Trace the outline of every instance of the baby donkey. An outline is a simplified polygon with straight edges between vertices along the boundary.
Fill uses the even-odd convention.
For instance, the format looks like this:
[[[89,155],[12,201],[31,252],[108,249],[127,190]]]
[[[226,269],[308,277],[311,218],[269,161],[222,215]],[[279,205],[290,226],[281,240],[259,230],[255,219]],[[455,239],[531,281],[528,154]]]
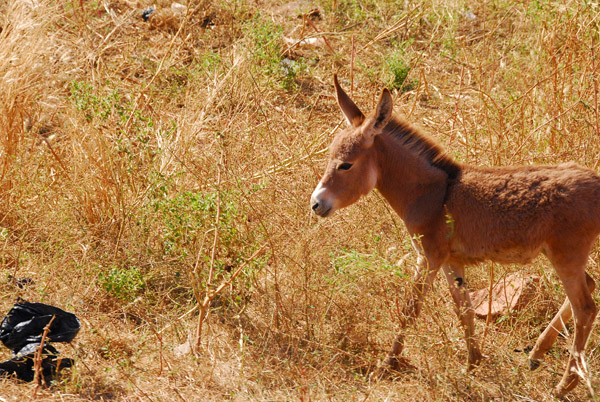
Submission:
[[[366,117],[343,90],[334,76],[338,103],[349,124],[347,128],[337,134],[330,147],[330,158],[322,178],[312,195],[311,204],[313,212],[322,217],[330,216],[337,210],[349,205],[376,188],[403,220],[413,240],[413,246],[418,254],[418,266],[411,292],[400,319],[401,329],[413,322],[420,313],[424,296],[440,269],[444,272],[461,322],[465,329],[469,368],[480,363],[482,355],[474,335],[474,314],[464,280],[465,266],[487,260],[503,263],[528,263],[541,252],[549,258],[568,296],[559,311],[539,338],[530,354],[530,369],[538,368],[540,360],[555,341],[564,323],[573,316],[575,324],[573,345],[565,372],[555,391],[556,396],[562,397],[576,386],[579,376],[576,372],[585,367],[584,350],[598,310],[591,296],[596,284],[585,271],[588,256],[600,231],[600,178],[592,170],[570,163],[553,166],[478,167],[461,164],[452,159],[435,143],[409,124],[393,115],[391,93],[385,88],[373,113]],[[401,330],[384,362],[384,368],[398,370],[403,346],[403,335]]]

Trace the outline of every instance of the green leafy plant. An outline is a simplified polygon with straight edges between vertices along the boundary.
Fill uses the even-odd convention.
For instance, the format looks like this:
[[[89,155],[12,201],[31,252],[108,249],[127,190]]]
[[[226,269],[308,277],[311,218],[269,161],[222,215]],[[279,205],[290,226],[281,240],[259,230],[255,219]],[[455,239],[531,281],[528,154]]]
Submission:
[[[296,79],[298,75],[302,72],[307,70],[307,66],[303,58],[299,58],[295,60],[286,58],[281,60],[280,67],[279,71],[282,77],[282,88],[288,90],[292,90],[297,88]]]
[[[131,301],[144,289],[145,285],[141,271],[138,267],[133,266],[131,267],[123,268],[113,267],[106,271],[100,272],[98,279],[98,281],[104,290],[112,296],[125,301]]]
[[[391,263],[381,256],[377,254],[370,254],[360,253],[354,249],[344,250],[338,254],[331,254],[331,264],[336,274],[341,275],[353,280],[362,275],[381,270],[394,272],[397,276],[404,276],[403,270],[397,266]]]
[[[418,86],[418,80],[414,79],[409,79],[409,75],[412,69],[405,61],[401,53],[397,52],[391,54],[386,60],[386,66],[391,74],[391,78],[389,82],[389,87],[404,92],[414,89]]]
[[[194,253],[194,248],[197,242],[214,230],[214,224],[217,211],[217,192],[211,192],[207,193],[201,192],[186,191],[171,197],[161,197],[153,200],[150,204],[154,211],[159,213],[158,218],[161,222],[161,236],[164,252],[182,258]],[[223,252],[234,249],[238,233],[235,223],[240,217],[240,213],[232,195],[224,191],[221,195],[222,199],[219,223],[220,242]],[[208,254],[203,259],[208,260]]]
[[[255,62],[254,66],[266,75],[277,74],[281,57],[281,47],[282,27],[273,23],[272,20],[264,18],[258,13],[254,18],[246,22],[243,27],[246,35],[250,38],[251,46],[251,52],[252,58]]]
[[[99,96],[93,86],[84,82],[76,81],[72,81],[70,85],[70,98],[77,108],[84,113],[86,119],[90,122],[95,118],[106,121],[114,110],[119,116],[124,117],[126,109],[120,103],[120,98],[118,90],[114,89],[104,96]]]

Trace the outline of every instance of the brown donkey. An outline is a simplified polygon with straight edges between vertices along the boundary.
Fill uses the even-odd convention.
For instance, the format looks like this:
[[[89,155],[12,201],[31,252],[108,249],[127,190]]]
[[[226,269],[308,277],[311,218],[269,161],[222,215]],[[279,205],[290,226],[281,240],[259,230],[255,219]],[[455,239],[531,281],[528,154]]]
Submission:
[[[418,254],[418,266],[411,293],[401,315],[400,328],[404,328],[419,315],[424,296],[441,267],[446,276],[459,318],[465,330],[469,367],[477,365],[482,357],[474,332],[474,315],[469,294],[464,284],[464,266],[487,260],[505,263],[527,263],[542,252],[549,258],[565,288],[567,298],[560,310],[539,338],[529,356],[531,370],[539,366],[539,361],[555,341],[565,322],[574,316],[575,326],[573,345],[565,373],[555,391],[557,396],[563,396],[577,385],[580,370],[585,370],[584,351],[597,311],[591,294],[596,284],[585,271],[588,256],[600,229],[600,178],[590,170],[571,163],[554,166],[524,166],[489,168],[462,165],[450,158],[441,148],[410,125],[393,115],[391,93],[384,88],[373,115],[366,117],[342,89],[334,75],[338,103],[350,126],[335,136],[330,148],[330,158],[323,177],[311,196],[312,210],[321,217],[331,216],[336,210],[348,206],[376,187],[402,219],[413,239],[413,246]],[[400,332],[382,366],[386,369],[398,369],[404,338]]]

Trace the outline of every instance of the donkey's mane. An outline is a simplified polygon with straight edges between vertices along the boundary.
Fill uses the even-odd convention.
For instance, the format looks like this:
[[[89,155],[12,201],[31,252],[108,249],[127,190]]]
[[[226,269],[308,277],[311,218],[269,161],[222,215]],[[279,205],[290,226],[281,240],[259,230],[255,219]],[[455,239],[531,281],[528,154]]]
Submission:
[[[382,131],[391,137],[400,142],[401,145],[408,148],[422,156],[434,166],[442,170],[447,173],[450,179],[456,178],[460,173],[461,167],[459,163],[454,160],[437,144],[431,139],[422,134],[419,130],[408,123],[394,116]]]

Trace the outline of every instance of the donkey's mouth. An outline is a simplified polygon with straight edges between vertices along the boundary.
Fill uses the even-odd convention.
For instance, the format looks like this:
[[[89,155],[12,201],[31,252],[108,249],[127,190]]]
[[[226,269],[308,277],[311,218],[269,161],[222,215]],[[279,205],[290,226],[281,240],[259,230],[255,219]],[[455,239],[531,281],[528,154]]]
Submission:
[[[327,209],[322,211],[315,211],[316,214],[322,218],[324,218],[330,216],[332,213],[332,209],[331,207]]]
[[[321,203],[314,201],[311,207],[311,208],[315,214],[323,218],[324,218],[328,216],[332,213],[332,207],[329,206],[329,207]]]

